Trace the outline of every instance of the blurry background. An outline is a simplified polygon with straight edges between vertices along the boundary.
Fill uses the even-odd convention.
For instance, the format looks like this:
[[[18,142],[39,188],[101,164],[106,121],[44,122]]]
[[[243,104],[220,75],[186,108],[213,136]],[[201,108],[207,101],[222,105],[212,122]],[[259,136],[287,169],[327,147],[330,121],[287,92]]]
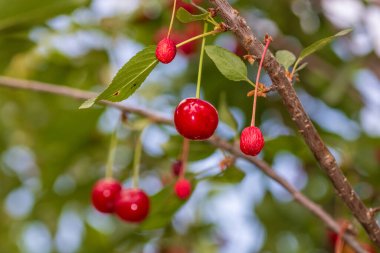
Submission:
[[[171,164],[179,155],[181,140],[173,128],[160,125],[151,125],[143,133],[144,152],[142,162],[141,187],[156,198],[155,206],[163,205],[166,198],[173,207],[165,213],[156,212],[142,227],[126,224],[113,217],[99,214],[90,205],[90,191],[95,181],[103,177],[110,136],[121,115],[117,110],[100,106],[86,110],[77,110],[80,102],[53,95],[8,89],[0,87],[0,253],[142,252],[146,253],[237,252],[323,253],[332,251],[326,227],[305,209],[292,201],[289,195],[252,165],[240,160],[234,166],[243,172],[223,179],[200,180],[191,199],[181,209],[171,190]],[[264,1],[236,0],[231,2],[247,20],[260,39],[268,32],[274,39],[271,50],[286,49],[298,54],[302,48],[321,38],[329,36],[344,28],[354,28],[352,33],[337,40],[307,60],[308,66],[300,74],[296,89],[308,113],[355,189],[368,206],[380,205],[380,65],[380,3],[375,1],[343,0],[268,0]],[[104,89],[118,69],[137,52],[147,45],[156,43],[169,24],[171,4],[169,0],[0,0],[0,75],[52,83],[98,92]],[[338,197],[301,139],[277,95],[272,93],[267,99],[259,99],[257,120],[266,138],[266,146],[260,156],[309,197],[320,204],[337,219],[354,220]],[[124,102],[156,110],[170,117],[179,100],[194,95],[198,60],[197,42],[182,49],[172,64],[160,64],[136,93]],[[250,122],[252,99],[246,97],[250,85],[228,81],[220,73],[206,55],[201,96],[218,107],[223,94],[241,129]],[[195,173],[216,174],[224,154],[205,143],[192,143],[190,170]],[[120,131],[114,175],[128,186],[136,132],[124,127]],[[172,38],[181,41],[201,32],[203,25],[195,23],[186,26],[176,21]],[[242,55],[246,54],[230,32],[206,40]],[[217,133],[230,140],[235,134],[226,124],[220,124]],[[358,226],[360,240],[368,242],[363,230]],[[256,66],[249,69],[252,81],[256,74]],[[130,114],[129,121],[140,121],[139,117]],[[269,78],[263,75],[262,82],[270,86]],[[180,4],[192,12],[197,12],[193,7]]]

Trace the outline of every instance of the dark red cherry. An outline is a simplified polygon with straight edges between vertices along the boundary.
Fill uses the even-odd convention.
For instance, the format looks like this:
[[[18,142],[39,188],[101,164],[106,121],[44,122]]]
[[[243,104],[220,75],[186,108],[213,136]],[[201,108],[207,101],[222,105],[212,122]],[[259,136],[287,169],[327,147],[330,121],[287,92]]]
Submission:
[[[148,216],[150,207],[150,201],[148,196],[143,190],[135,188],[131,188],[129,189],[123,189],[120,193],[115,203],[115,211],[118,216],[125,221],[137,223],[142,221]]]
[[[116,180],[112,179],[103,179],[98,181],[95,185],[92,190],[92,203],[95,208],[99,211],[105,213],[112,213],[114,212],[114,208],[115,200],[118,196],[122,188],[120,183]]]
[[[186,138],[193,140],[203,140],[207,139],[212,136],[216,129],[218,124],[218,114],[214,106],[206,101],[196,98],[188,98],[181,101],[175,110],[174,115],[174,120],[175,126],[177,130],[180,134]]]
[[[169,63],[175,58],[176,54],[176,45],[174,41],[168,38],[164,38],[158,43],[155,54],[156,54],[156,58],[161,62],[165,64],[167,64]]]
[[[183,200],[188,198],[191,194],[191,183],[186,179],[179,179],[176,183],[174,187],[175,192],[178,197],[178,198],[183,199]]]
[[[183,165],[182,161],[180,160],[175,160],[177,161],[173,162],[172,167],[172,171],[173,175],[177,176],[177,177],[182,173]]]
[[[243,153],[247,155],[255,156],[258,155],[264,146],[264,138],[262,134],[260,129],[254,126],[249,126],[251,127],[246,127],[242,132],[240,138],[240,148]]]

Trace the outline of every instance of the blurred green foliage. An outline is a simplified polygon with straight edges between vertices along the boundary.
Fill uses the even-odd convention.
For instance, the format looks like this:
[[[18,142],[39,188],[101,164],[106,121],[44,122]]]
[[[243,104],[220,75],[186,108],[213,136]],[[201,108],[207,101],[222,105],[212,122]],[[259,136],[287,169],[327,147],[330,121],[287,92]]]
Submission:
[[[0,252],[34,252],[27,240],[26,233],[37,222],[45,226],[50,236],[44,252],[151,252],[146,245],[154,245],[159,253],[218,252],[229,243],[229,232],[221,224],[226,221],[217,216],[213,203],[229,191],[234,190],[237,198],[242,195],[256,199],[244,213],[251,213],[245,220],[256,219],[263,226],[254,228],[263,234],[263,241],[257,240],[251,252],[330,252],[325,225],[296,202],[283,199],[279,199],[269,185],[270,178],[257,185],[249,185],[249,178],[259,173],[256,168],[240,163],[220,173],[221,152],[204,142],[195,142],[191,144],[189,161],[201,169],[210,170],[210,175],[203,176],[196,167],[193,176],[196,196],[181,215],[174,215],[185,203],[175,198],[171,188],[175,179],[170,174],[171,163],[180,156],[182,140],[170,126],[156,126],[154,134],[166,136],[158,143],[146,138],[141,166],[143,182],[152,197],[152,210],[150,218],[140,226],[125,224],[113,217],[104,217],[92,210],[89,197],[92,185],[103,176],[111,130],[118,113],[100,106],[85,110],[77,110],[81,102],[59,96],[4,88],[0,86],[0,212]],[[128,55],[154,42],[155,33],[169,24],[170,8],[166,0],[132,1],[130,5],[105,15],[106,1],[62,0],[2,0],[0,4],[0,75],[46,82],[88,90],[102,91],[110,82],[117,68],[124,64]],[[307,106],[323,139],[339,158],[342,169],[366,204],[373,206],[380,204],[379,189],[380,137],[365,131],[365,121],[361,121],[360,112],[366,105],[366,99],[355,85],[357,74],[366,67],[367,59],[377,59],[373,51],[359,57],[352,54],[345,58],[339,57],[329,45],[307,61],[309,65],[299,73],[300,82],[295,83],[296,90],[311,97],[302,102],[323,101],[325,107]],[[277,95],[271,93],[266,99],[260,98],[258,104],[257,119],[267,139],[262,158],[270,164],[274,163],[279,154],[286,152],[294,154],[307,177],[302,191],[336,218],[354,222],[352,216],[338,198],[324,173],[318,167]],[[292,51],[297,55],[303,47],[340,30],[327,19],[320,4],[309,1],[260,1],[238,0],[233,5],[247,18],[254,31],[262,37],[267,32],[275,32],[272,52],[282,49]],[[197,76],[198,53],[182,56],[177,65],[161,65],[132,97],[130,101],[164,113],[172,111],[181,98],[193,91]],[[202,81],[202,96],[215,105],[220,105],[227,128],[223,133],[227,139],[233,141],[235,128],[241,129],[250,121],[252,99],[245,94],[252,89],[248,83],[232,82],[223,77],[209,58],[205,57]],[[128,184],[137,132],[125,126],[121,129],[114,176]],[[307,4],[310,15],[318,20],[316,30],[306,32],[302,25],[302,21],[295,11],[295,4]],[[78,241],[60,238],[64,216],[72,212],[79,218],[78,227],[71,227]],[[324,121],[332,121],[326,110],[334,110],[345,119],[336,121],[335,125],[356,125],[348,136],[325,125]],[[229,34],[207,38],[207,44],[217,43],[234,51],[236,41]],[[248,65],[248,74],[253,81],[258,67]],[[173,28],[177,31],[185,31],[187,25],[176,22]],[[196,162],[212,156],[212,166]],[[365,242],[369,239],[359,227],[359,239]],[[127,119],[132,123],[141,118],[130,114]],[[270,86],[270,80],[264,76],[262,82]],[[294,166],[280,166],[294,172]],[[160,153],[150,149],[153,145]],[[67,243],[67,248],[58,245]],[[61,49],[66,47],[71,53]]]

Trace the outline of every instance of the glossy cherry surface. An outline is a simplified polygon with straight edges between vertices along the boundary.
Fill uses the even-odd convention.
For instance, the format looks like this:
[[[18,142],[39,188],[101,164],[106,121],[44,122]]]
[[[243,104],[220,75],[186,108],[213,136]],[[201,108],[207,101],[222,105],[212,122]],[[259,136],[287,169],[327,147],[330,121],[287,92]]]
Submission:
[[[188,198],[191,194],[191,183],[186,179],[179,179],[176,183],[174,187],[175,192],[178,197],[183,200]]]
[[[140,222],[144,220],[148,216],[150,207],[150,201],[148,196],[143,190],[135,188],[130,188],[128,189],[124,189],[120,192],[119,196],[116,201],[115,206],[115,213],[122,219],[128,222]]]
[[[174,120],[175,126],[177,130],[180,134],[186,138],[193,140],[203,140],[207,139],[212,136],[216,129],[218,125],[218,114],[214,106],[206,101],[196,98],[188,98],[181,101],[175,110],[174,115]]]
[[[243,153],[247,155],[255,156],[259,154],[263,148],[264,146],[264,138],[260,129],[254,126],[249,126],[251,127],[246,127],[242,132],[240,138],[240,148]]]
[[[99,211],[105,213],[110,213],[114,212],[114,208],[115,200],[118,196],[122,188],[120,183],[116,180],[112,179],[104,179],[97,181],[92,190],[92,203],[95,208]]]
[[[156,53],[155,51],[156,57],[161,63],[167,64],[169,63],[175,58],[177,49],[176,48],[175,42],[169,38],[164,38],[157,44]]]

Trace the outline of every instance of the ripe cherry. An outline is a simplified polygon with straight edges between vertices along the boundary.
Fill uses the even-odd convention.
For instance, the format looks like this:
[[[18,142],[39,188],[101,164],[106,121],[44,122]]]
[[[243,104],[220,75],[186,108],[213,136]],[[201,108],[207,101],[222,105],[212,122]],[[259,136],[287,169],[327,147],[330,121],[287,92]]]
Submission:
[[[260,129],[254,126],[249,126],[251,127],[246,127],[242,132],[240,138],[240,148],[243,153],[247,155],[255,156],[258,155],[264,146],[264,138],[262,134]]]
[[[175,110],[174,115],[174,120],[175,126],[177,130],[180,134],[186,138],[193,140],[203,140],[207,139],[212,136],[216,129],[218,124],[218,114],[214,106],[206,101],[196,98],[188,98],[181,101]]]
[[[178,197],[178,198],[183,199],[183,200],[188,198],[191,194],[191,183],[186,179],[179,179],[176,183],[174,187],[175,192]]]
[[[103,179],[98,181],[95,185],[92,190],[92,203],[95,208],[99,211],[105,213],[113,213],[115,205],[114,206],[115,200],[118,196],[121,190],[121,184],[117,181],[113,179]]]
[[[119,196],[116,200],[115,205],[115,211],[118,216],[122,219],[128,222],[140,222],[144,220],[148,216],[150,207],[150,201],[148,196],[143,190],[135,188],[128,189],[124,189],[120,192]]]
[[[176,160],[172,165],[172,171],[173,175],[174,175],[178,177],[182,172],[183,168],[183,164],[181,160]]]
[[[155,54],[156,54],[156,58],[161,62],[165,64],[167,64],[169,63],[175,58],[177,49],[176,50],[176,45],[174,41],[168,38],[164,38],[158,43]]]

